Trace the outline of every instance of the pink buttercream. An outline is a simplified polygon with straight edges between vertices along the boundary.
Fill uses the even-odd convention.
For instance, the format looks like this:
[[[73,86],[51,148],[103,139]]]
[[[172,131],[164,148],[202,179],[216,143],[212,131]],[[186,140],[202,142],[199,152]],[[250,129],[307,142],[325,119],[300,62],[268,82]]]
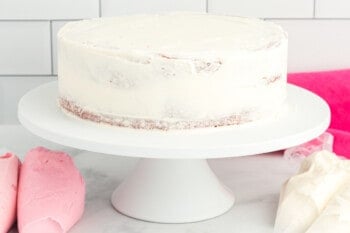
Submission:
[[[13,224],[15,220],[16,216],[17,189],[18,181],[18,175],[20,162],[16,156],[10,153],[6,153],[5,155],[0,156],[0,233],[7,233]]]
[[[19,181],[18,208],[18,227],[20,233],[63,233],[68,231],[81,217],[84,211],[85,189],[85,184],[83,179],[78,170],[75,166],[70,156],[63,152],[51,151],[42,147],[30,150],[27,155],[21,169],[21,173]]]

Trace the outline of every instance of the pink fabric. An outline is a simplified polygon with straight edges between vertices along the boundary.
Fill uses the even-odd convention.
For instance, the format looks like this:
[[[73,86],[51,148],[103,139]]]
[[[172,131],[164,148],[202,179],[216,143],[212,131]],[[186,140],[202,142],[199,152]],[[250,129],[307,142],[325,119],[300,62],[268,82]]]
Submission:
[[[305,88],[317,94],[327,101],[331,109],[332,119],[328,131],[334,135],[334,152],[340,155],[350,158],[350,69],[346,70],[332,71],[322,72],[300,73],[288,74],[288,82]]]

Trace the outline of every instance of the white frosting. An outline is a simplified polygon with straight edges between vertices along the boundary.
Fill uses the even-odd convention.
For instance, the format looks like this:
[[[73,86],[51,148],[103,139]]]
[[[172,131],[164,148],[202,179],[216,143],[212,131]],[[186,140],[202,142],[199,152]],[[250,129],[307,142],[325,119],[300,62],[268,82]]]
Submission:
[[[285,32],[278,26],[272,23],[254,19],[194,13],[170,13],[162,15],[146,15],[126,16],[79,21],[66,24],[58,33],[58,71],[60,96],[92,112],[121,117],[174,121],[181,120],[215,119],[250,111],[252,120],[269,115],[282,104],[286,96],[287,40]]]
[[[285,38],[285,34],[281,28],[270,22],[250,18],[210,15],[198,13],[170,13],[162,15],[146,15],[124,16],[112,18],[95,19],[69,23],[59,32],[59,37],[71,42],[106,50],[112,54],[117,51],[122,52],[126,52],[126,56],[130,55],[130,49],[142,56],[145,51],[153,53],[156,52],[170,54],[179,57],[179,54],[191,58],[196,52],[200,53],[211,54],[215,57],[218,52],[227,53],[238,50],[258,50],[276,46]]]
[[[324,210],[311,226],[306,232],[307,233],[348,233],[350,230],[350,179],[347,179],[343,186],[335,196],[329,202]]]
[[[302,163],[299,173],[288,180],[283,187],[281,193],[279,206],[277,212],[274,233],[320,233],[333,232],[342,233],[349,232],[350,218],[350,188],[349,164],[345,161],[340,160],[335,154],[326,151],[322,151],[313,154],[305,159]],[[341,223],[345,218],[345,224],[339,225]],[[342,206],[343,202],[347,205]]]

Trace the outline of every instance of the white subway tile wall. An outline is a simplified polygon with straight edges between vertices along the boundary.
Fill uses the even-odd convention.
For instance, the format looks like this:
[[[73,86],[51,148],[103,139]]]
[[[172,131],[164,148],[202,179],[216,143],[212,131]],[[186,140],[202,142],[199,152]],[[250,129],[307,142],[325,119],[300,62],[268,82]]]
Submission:
[[[21,74],[51,74],[51,65],[50,42],[50,23],[42,21],[0,21],[0,74],[10,75],[11,74],[17,75]]]
[[[350,48],[349,44],[350,38],[350,20],[281,20],[272,20],[279,24],[287,31],[289,36],[288,65],[288,70],[292,72],[320,70],[329,70],[339,68],[350,68]]]
[[[57,34],[60,28],[70,21],[52,21],[52,46],[53,66],[53,75],[57,75]]]
[[[315,16],[318,18],[350,18],[350,1],[348,0],[315,0]]]
[[[25,93],[39,85],[52,81],[56,80],[56,77],[50,76],[4,76],[0,78],[0,123],[5,124],[18,124],[17,113],[17,106],[20,99]]]
[[[79,19],[84,18],[99,17],[99,0],[0,0],[0,19],[24,19],[28,20],[39,19],[45,19],[49,20],[54,19]]]
[[[143,1],[137,0],[101,0],[101,10],[102,16],[112,16],[126,14],[133,14],[152,13],[172,11],[191,11],[206,12],[206,0],[141,0]]]
[[[0,0],[0,124],[8,124],[17,123],[17,104],[20,97],[28,90],[40,84],[56,79],[57,71],[57,50],[56,35],[58,30],[69,21],[96,17],[138,13],[153,13],[171,11],[192,11],[257,17],[273,21],[283,26],[289,34],[289,71],[293,72],[350,68],[350,47],[348,43],[350,39],[350,1],[346,0],[213,0],[142,0],[52,0],[48,1],[42,0]]]
[[[309,18],[313,17],[314,5],[314,0],[208,0],[208,11],[210,12],[227,14],[234,15],[246,16],[264,18]]]

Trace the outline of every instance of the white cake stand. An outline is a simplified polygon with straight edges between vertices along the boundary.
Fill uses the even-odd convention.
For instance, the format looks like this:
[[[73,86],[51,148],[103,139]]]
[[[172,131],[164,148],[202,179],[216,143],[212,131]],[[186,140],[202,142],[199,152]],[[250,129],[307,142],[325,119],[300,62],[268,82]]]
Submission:
[[[199,221],[215,217],[229,210],[235,201],[232,194],[217,178],[208,165],[206,159],[249,155],[283,149],[303,143],[321,134],[328,127],[330,120],[330,111],[328,106],[321,98],[310,92],[296,86],[288,85],[288,97],[285,105],[273,119],[243,125],[218,128],[163,132],[110,127],[69,117],[62,113],[57,104],[57,81],[39,87],[26,94],[21,100],[19,104],[18,114],[20,122],[33,133],[44,138],[60,144],[95,152],[142,158],[135,170],[115,191],[112,196],[112,204],[120,212],[131,217],[147,221],[166,223],[181,223]]]

